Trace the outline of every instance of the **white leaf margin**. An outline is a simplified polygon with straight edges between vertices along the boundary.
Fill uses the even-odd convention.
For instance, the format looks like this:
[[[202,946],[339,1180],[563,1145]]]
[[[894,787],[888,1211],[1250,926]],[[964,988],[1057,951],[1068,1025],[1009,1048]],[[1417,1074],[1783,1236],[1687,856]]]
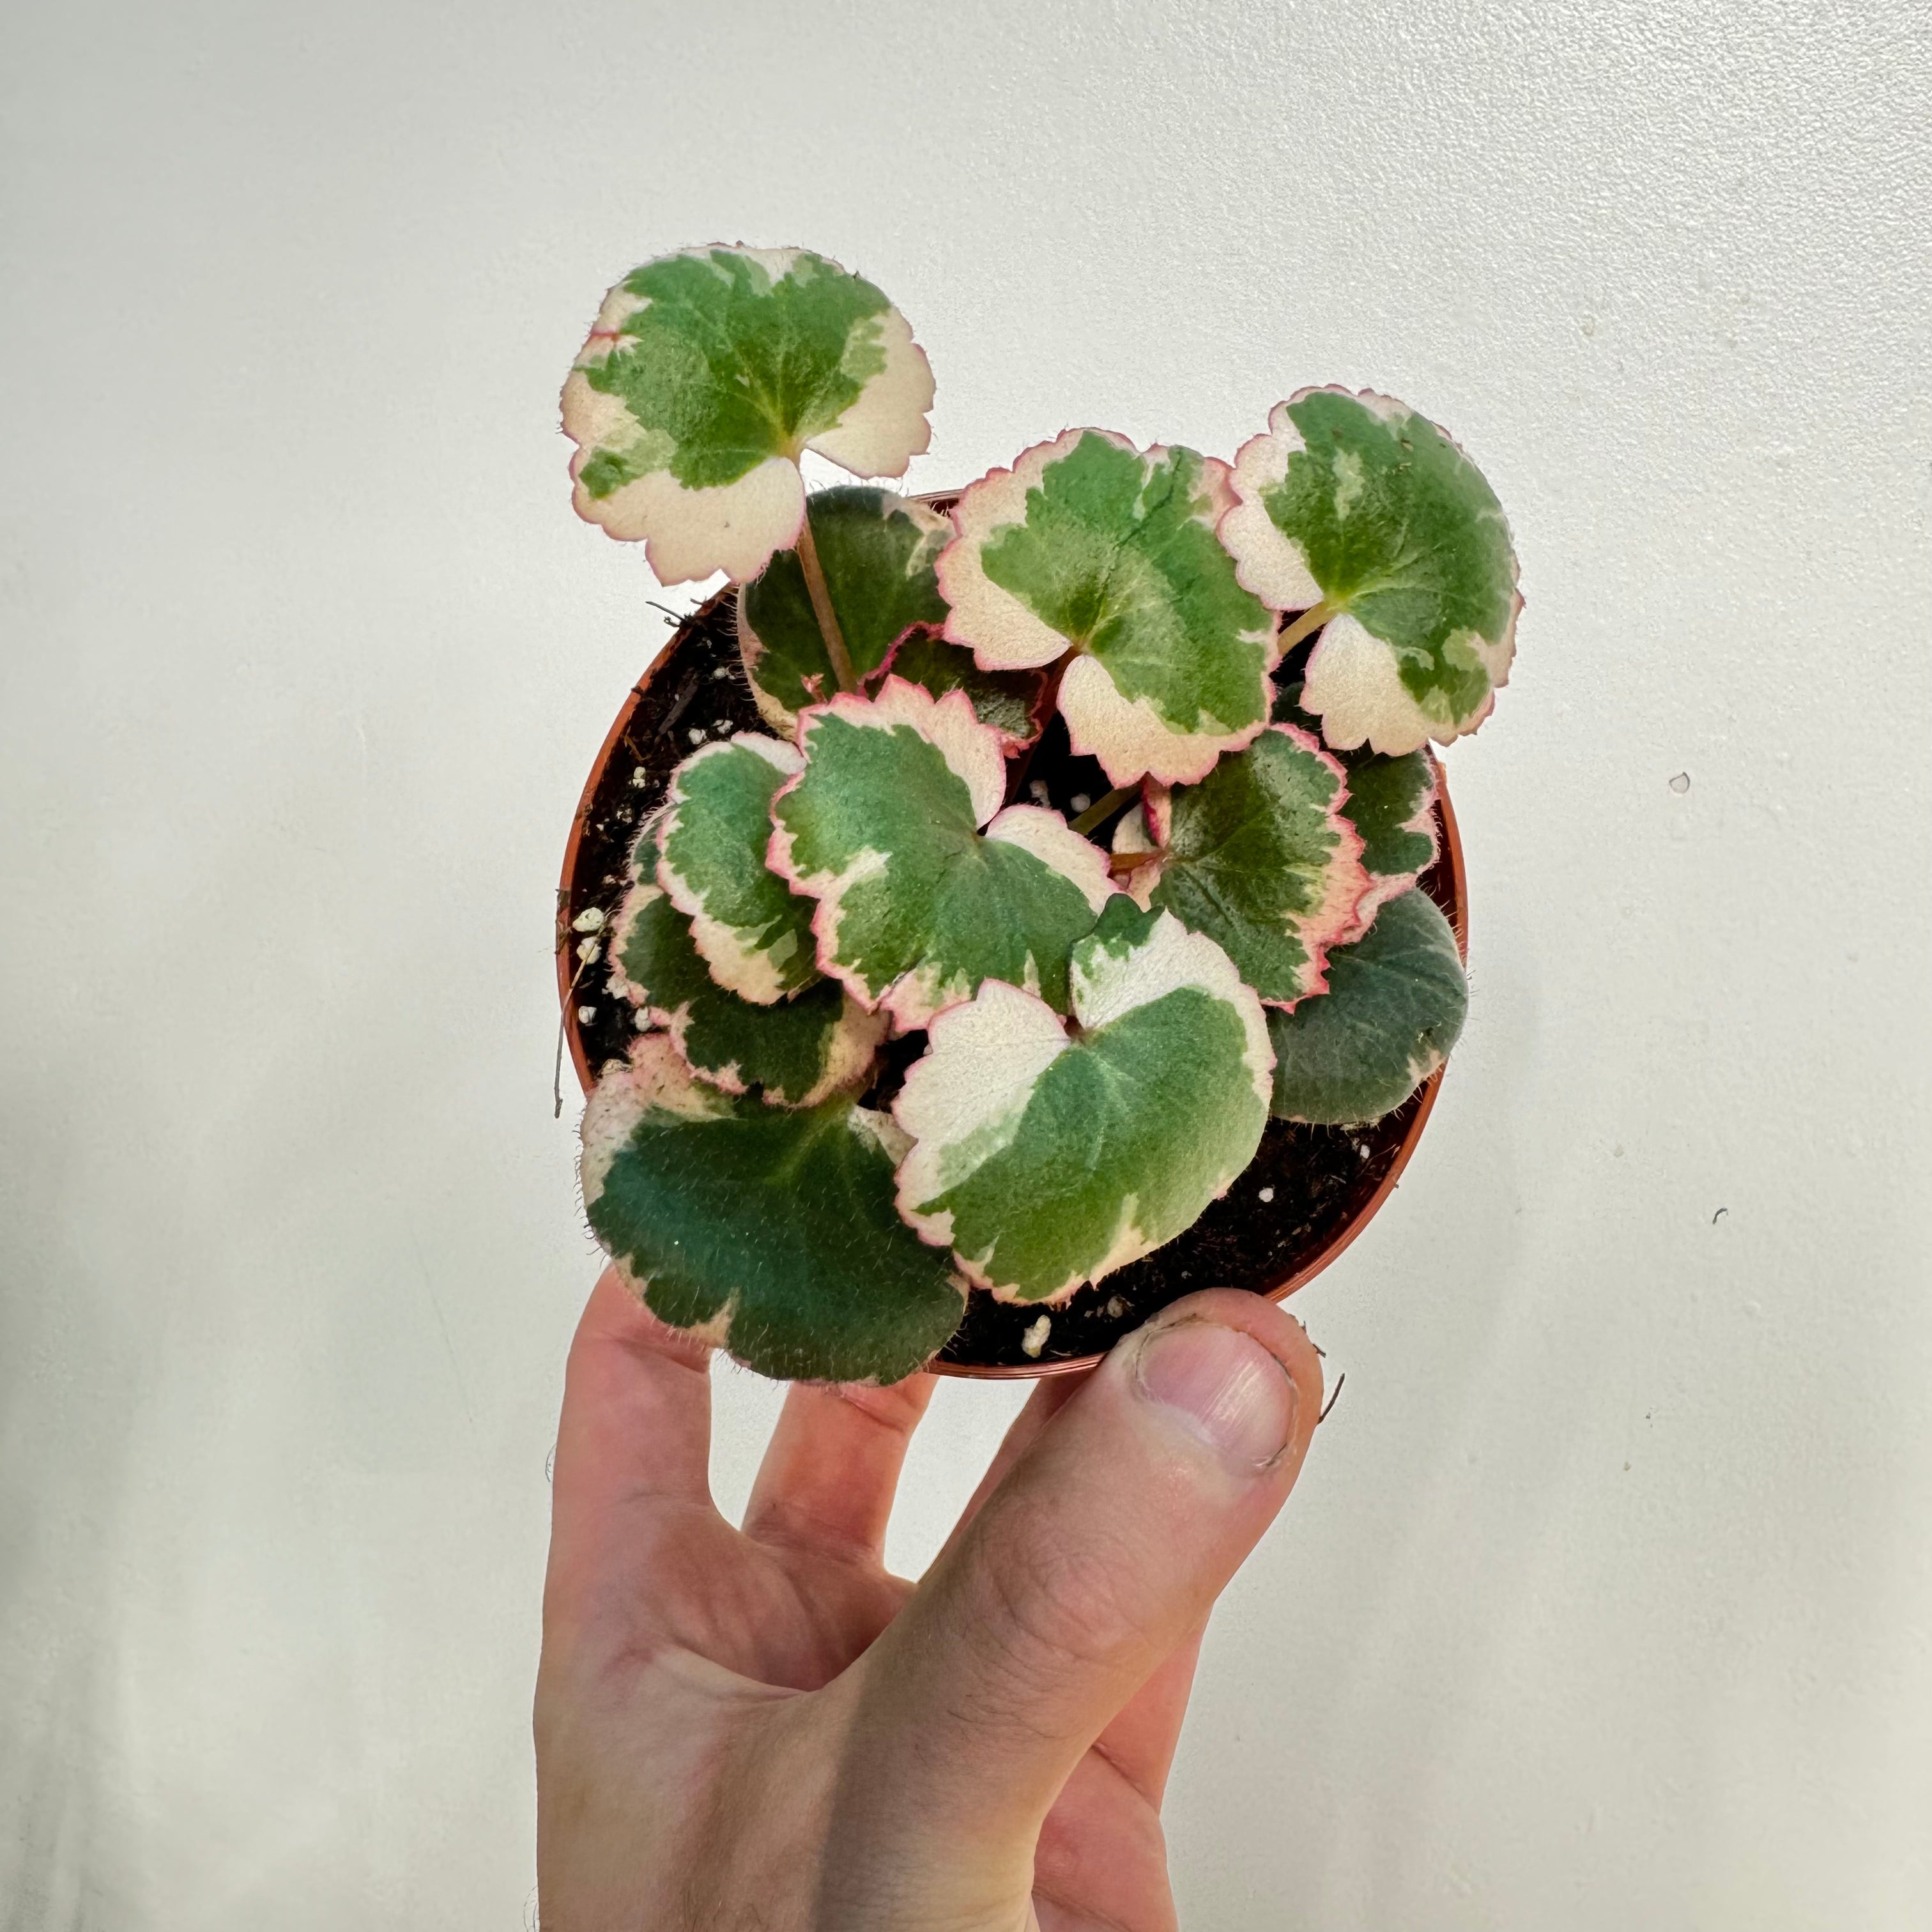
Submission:
[[[751,621],[744,596],[736,599],[735,619],[742,661],[752,698],[762,719],[776,731],[788,738],[796,735],[798,716],[760,684],[757,670],[770,648]],[[905,514],[923,538],[931,539],[951,529],[950,519],[915,496],[891,496],[883,508],[884,515]],[[880,666],[861,682],[881,677],[890,672],[892,656],[920,626],[910,624],[893,642]],[[836,682],[828,662],[826,678],[828,696]]]
[[[696,1081],[667,1034],[655,1033],[642,1036],[632,1045],[628,1060],[606,1066],[586,1101],[580,1127],[580,1176],[583,1198],[587,1205],[602,1196],[610,1168],[642,1119],[653,1111],[693,1123],[724,1117],[730,1112],[730,1102],[724,1094]]]
[[[1382,906],[1419,886],[1420,880],[1440,859],[1442,845],[1436,812],[1442,787],[1442,767],[1432,752],[1427,754],[1429,782],[1412,817],[1395,829],[1428,838],[1430,847],[1430,857],[1414,871],[1389,874],[1364,871],[1370,883],[1358,906],[1352,928],[1331,944],[1336,946],[1353,944],[1366,934]]]
[[[608,360],[620,341],[620,324],[651,302],[619,283],[609,290],[562,391],[562,428],[577,447],[568,465],[576,514],[618,541],[644,541],[648,566],[664,586],[706,578],[720,571],[740,583],[756,575],[776,551],[795,544],[805,514],[806,490],[797,458],[808,448],[862,478],[900,478],[931,444],[929,412],[937,391],[929,362],[901,310],[892,305],[879,317],[879,342],[886,362],[831,428],[765,460],[731,484],[692,489],[679,483],[665,470],[651,470],[602,499],[593,498],[581,481],[582,469],[599,450],[633,446],[644,433],[620,398],[594,389],[584,372]],[[794,248],[765,250],[720,243],[673,252],[704,261],[721,250],[756,262],[774,281],[785,277],[809,250]]]
[[[1141,463],[1144,475],[1172,454],[1172,446],[1156,443],[1143,448],[1121,434],[1087,426],[1023,450],[1009,469],[994,469],[965,488],[950,513],[958,536],[940,552],[936,564],[940,590],[950,607],[944,634],[947,640],[970,647],[982,670],[1036,669],[1075,652],[1062,676],[1057,700],[1075,754],[1098,757],[1114,784],[1130,784],[1148,774],[1166,783],[1198,782],[1226,752],[1241,748],[1265,728],[1270,703],[1266,680],[1280,660],[1273,630],[1253,638],[1265,648],[1259,716],[1251,726],[1183,732],[1168,723],[1145,696],[1128,700],[1102,663],[985,574],[980,551],[1001,530],[1026,524],[1028,494],[1088,436],[1096,436]],[[1219,458],[1202,455],[1201,481],[1208,506],[1196,519],[1215,532],[1238,504],[1230,465]]]
[[[1027,495],[1040,484],[1047,470],[1070,454],[1088,434],[1098,435],[1123,452],[1142,455],[1130,440],[1110,430],[1077,427],[1021,452],[1010,467],[996,467],[965,488],[950,512],[957,536],[939,554],[935,564],[941,596],[950,608],[943,634],[946,640],[972,650],[980,670],[991,671],[1037,668],[1054,662],[1071,648],[1070,640],[1036,614],[1024,602],[987,578],[980,559],[983,546],[1001,530],[1027,523]]]
[[[1523,603],[1520,592],[1512,592],[1512,610],[1502,640],[1493,644],[1468,628],[1451,636],[1444,649],[1465,649],[1482,665],[1490,680],[1489,690],[1474,710],[1465,720],[1446,719],[1423,708],[1401,682],[1395,650],[1345,612],[1325,626],[1308,661],[1300,703],[1304,710],[1321,718],[1324,740],[1338,749],[1354,749],[1366,743],[1374,752],[1402,756],[1432,741],[1446,746],[1474,731],[1492,712],[1498,692],[1506,685],[1514,656],[1516,618]]]
[[[677,824],[679,812],[688,799],[682,787],[686,774],[708,759],[736,752],[753,752],[790,780],[803,768],[803,756],[794,745],[760,734],[742,732],[700,747],[678,765],[656,821],[659,853],[656,878],[678,910],[692,920],[692,940],[719,985],[754,1004],[770,1006],[786,994],[784,982],[766,950],[746,940],[745,928],[735,928],[706,912],[706,895],[698,891],[663,856],[666,844]]]
[[[698,1066],[692,1057],[686,1040],[692,1016],[688,1003],[672,1008],[651,999],[648,991],[630,979],[621,963],[625,939],[636,918],[650,903],[668,896],[651,879],[635,879],[616,914],[609,952],[608,992],[634,1007],[644,1021],[667,1033],[693,1078],[733,1096],[744,1094],[751,1085],[735,1061],[716,1070]],[[867,1070],[886,1030],[886,1016],[868,1012],[847,992],[818,1081],[801,1096],[777,1099],[767,1089],[762,1096],[769,1104],[791,1110],[806,1108],[850,1086]]]
[[[962,1181],[1012,1142],[1040,1076],[1073,1042],[1060,1017],[1035,994],[1002,981],[987,980],[974,998],[940,1012],[931,1022],[927,1053],[910,1069],[892,1108],[893,1119],[914,1142],[895,1180],[901,1216],[928,1245],[952,1247],[954,1219],[950,1210],[926,1214],[923,1204]],[[1244,1026],[1243,1064],[1264,1114],[1272,1097],[1275,1056],[1262,1004],[1220,946],[1162,911],[1144,940],[1123,956],[1102,945],[1088,949],[1084,964],[1077,948],[1071,974],[1073,1016],[1084,1030],[1095,1030],[1182,986],[1195,986],[1233,1007]],[[1135,1222],[1136,1196],[1127,1195],[1107,1251],[1099,1262],[1041,1296],[1023,1297],[988,1273],[988,1256],[954,1256],[963,1274],[999,1300],[1050,1307],[1160,1246],[1183,1230],[1150,1233]],[[940,1178],[946,1155],[970,1142],[977,1157],[968,1168]],[[1222,1198],[1248,1164],[1246,1159],[1216,1179],[1210,1198]]]
[[[1167,784],[1199,782],[1223,756],[1244,749],[1267,728],[1273,692],[1264,688],[1259,718],[1244,727],[1184,733],[1166,722],[1145,695],[1127,700],[1100,661],[1083,652],[1066,668],[1058,693],[1058,710],[1067,724],[1070,746],[1076,754],[1096,757],[1114,784],[1128,784],[1147,777]],[[1280,659],[1270,640],[1262,673],[1264,685]]]
[[[1514,655],[1516,624],[1525,602],[1520,591],[1520,560],[1511,543],[1511,605],[1501,640],[1490,640],[1466,631],[1457,638],[1486,671],[1490,687],[1484,702],[1466,722],[1446,721],[1425,712],[1401,682],[1395,651],[1346,612],[1329,620],[1310,657],[1300,702],[1303,710],[1321,718],[1324,740],[1336,749],[1370,748],[1384,755],[1403,755],[1432,740],[1445,746],[1475,730],[1493,710],[1496,693],[1506,686]],[[1468,452],[1446,429],[1400,400],[1382,393],[1331,384],[1304,386],[1272,408],[1267,428],[1238,449],[1231,478],[1236,504],[1221,518],[1217,534],[1235,562],[1238,581],[1273,610],[1282,613],[1312,609],[1323,599],[1301,545],[1276,528],[1265,506],[1264,495],[1285,480],[1290,459],[1307,446],[1288,411],[1310,395],[1329,393],[1359,402],[1387,423],[1414,417],[1440,436],[1467,461]]]
[[[835,717],[858,728],[890,730],[908,725],[933,746],[968,789],[976,826],[986,838],[1018,845],[1077,886],[1096,916],[1114,890],[1104,851],[1072,829],[1058,812],[1031,804],[1001,807],[1006,781],[1003,739],[980,720],[964,690],[956,688],[937,698],[924,688],[889,673],[875,696],[842,693],[800,714],[796,742],[803,757],[800,770],[773,796],[773,832],[766,857],[769,868],[819,902],[812,920],[820,970],[842,982],[852,998],[868,1011],[886,1010],[901,1035],[925,1026],[941,1006],[932,974],[914,970],[904,974],[875,997],[856,973],[836,959],[844,896],[853,886],[884,870],[886,854],[869,848],[857,854],[842,873],[802,874],[794,856],[794,838],[778,816],[778,802],[798,787],[809,760],[812,736],[824,720]]]
[[[1372,921],[1375,908],[1415,883],[1416,874],[1389,878],[1369,873],[1360,862],[1364,842],[1342,810],[1348,773],[1331,751],[1312,734],[1284,721],[1265,726],[1315,756],[1337,780],[1330,820],[1341,835],[1340,856],[1354,865],[1330,863],[1324,876],[1327,897],[1307,917],[1317,928],[1316,936],[1296,934],[1306,952],[1306,983],[1294,1000],[1264,1000],[1268,1007],[1291,1011],[1303,1000],[1326,992],[1328,952],[1359,939]],[[1114,874],[1117,890],[1130,896],[1143,911],[1150,910],[1151,896],[1172,860],[1172,788],[1150,779],[1143,783],[1142,799],[1117,822],[1110,844],[1116,858],[1150,854],[1145,863]],[[1428,832],[1433,840],[1434,766],[1432,760],[1432,784],[1417,820],[1406,823],[1405,828]],[[1332,930],[1319,932],[1321,925],[1333,921]],[[1378,884],[1388,888],[1372,899]]]
[[[589,1096],[580,1126],[579,1172],[580,1196],[586,1208],[602,1196],[612,1167],[640,1123],[653,1113],[695,1125],[730,1116],[734,1104],[725,1095],[694,1080],[666,1033],[644,1034],[632,1045],[627,1060],[608,1064]],[[887,1114],[854,1105],[845,1116],[848,1130],[874,1145],[892,1162],[903,1159],[907,1148],[904,1135]],[[734,1292],[710,1320],[678,1330],[707,1347],[726,1347],[740,1298]],[[628,1264],[612,1256],[612,1264],[632,1298],[644,1302],[648,1283],[634,1274]]]

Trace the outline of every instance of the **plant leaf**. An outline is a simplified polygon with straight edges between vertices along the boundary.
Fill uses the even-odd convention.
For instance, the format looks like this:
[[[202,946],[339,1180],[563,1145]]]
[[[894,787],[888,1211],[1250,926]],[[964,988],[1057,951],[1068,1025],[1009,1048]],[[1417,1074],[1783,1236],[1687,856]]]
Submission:
[[[874,285],[810,251],[718,247],[664,256],[640,266],[610,290],[562,392],[563,428],[578,447],[571,466],[577,512],[616,538],[645,539],[650,568],[668,585],[723,571],[740,580],[754,575],[773,551],[796,540],[805,498],[796,460],[808,448],[860,476],[899,476],[930,442],[931,369],[904,318]]]
[[[898,1170],[899,1210],[926,1241],[950,1247],[970,1278],[1007,1300],[1059,1300],[1183,1232],[1248,1165],[1266,1122],[1272,1058],[1262,1005],[1220,948],[1162,912],[1145,913],[1118,896],[1072,954],[1072,1007],[1081,1030],[1072,1039],[1043,1002],[998,980],[933,1021],[928,1053],[910,1070],[893,1111],[914,1144]]]
[[[1265,1003],[1287,1007],[1324,986],[1323,967],[1328,948],[1360,929],[1358,908],[1370,883],[1361,862],[1361,839],[1342,814],[1346,778],[1341,766],[1310,736],[1286,724],[1272,725],[1242,751],[1222,759],[1199,784],[1176,788],[1149,813],[1124,821],[1115,850],[1132,850],[1154,825],[1164,829],[1160,855],[1132,871],[1130,892],[1138,904],[1170,910],[1184,926],[1215,940]]]
[[[836,981],[820,978],[791,998],[768,1005],[754,1005],[723,989],[712,978],[691,938],[691,924],[654,882],[635,883],[620,911],[611,946],[610,991],[643,1009],[652,1022],[664,1028],[697,1077],[734,1094],[759,1086],[766,1102],[793,1106],[812,1106],[836,1091],[856,1088],[864,1082],[885,1030],[885,1018],[866,1013]]]
[[[1052,812],[1031,806],[998,809],[1006,777],[999,737],[977,720],[963,692],[940,697],[890,675],[876,699],[844,694],[802,715],[800,729],[806,764],[773,800],[770,864],[820,904],[814,923],[820,968],[842,980],[868,1008],[886,1007],[901,1034],[923,1025],[940,1007],[970,996],[988,976],[1022,984],[1064,1010],[1069,948],[1090,928],[1109,893],[1104,855]]]
[[[1376,1120],[1400,1105],[1445,1060],[1460,1034],[1466,1009],[1466,984],[1452,930],[1442,911],[1425,893],[1413,890],[1382,905],[1364,938],[1330,953],[1327,992],[1304,1001],[1292,1013],[1272,1013],[1268,1022],[1276,1054],[1272,1108],[1282,1118],[1310,1123],[1354,1126]]]
[[[1363,862],[1370,885],[1357,909],[1357,931],[1366,930],[1382,905],[1409,890],[1436,860],[1438,848],[1434,806],[1437,793],[1437,772],[1428,753],[1419,751],[1394,758],[1358,751],[1340,754],[1348,782],[1342,808],[1363,840]]]
[[[1425,749],[1389,758],[1361,748],[1334,753],[1348,777],[1342,808],[1363,841],[1363,863],[1370,884],[1358,908],[1354,938],[1366,930],[1380,905],[1409,889],[1435,862],[1439,849],[1435,809],[1439,777],[1432,756]],[[1318,737],[1319,722],[1300,708],[1300,681],[1281,684],[1274,707],[1274,718]]]
[[[854,670],[862,680],[877,670],[914,626],[942,625],[946,612],[932,566],[951,532],[950,522],[923,505],[875,487],[842,486],[812,495],[806,508],[828,590]],[[831,697],[838,688],[795,548],[776,553],[758,576],[744,586],[739,600],[739,629],[746,670],[761,714],[775,728],[790,735],[800,710]]]
[[[756,734],[743,733],[726,742],[705,745],[682,763],[674,774],[658,824],[657,880],[677,909],[691,918],[693,941],[720,986],[756,1004],[769,1005],[815,980],[812,903],[796,896],[766,865],[772,797],[804,762],[795,747]]]
[[[1279,611],[1321,606],[1331,613],[1308,664],[1301,704],[1318,718],[1330,746],[1400,754],[1472,732],[1488,714],[1510,667],[1518,610],[1517,564],[1502,508],[1481,474],[1445,431],[1388,397],[1330,388],[1302,390],[1273,410],[1268,429],[1238,454],[1232,484],[1240,503],[1223,519],[1220,531],[1245,585]]]
[[[904,1143],[890,1119],[838,1097],[799,1112],[771,1108],[695,1083],[667,1034],[649,1034],[636,1041],[628,1060],[607,1069],[586,1106],[582,1130],[583,1192],[592,1231],[652,1312],[672,1327],[694,1330],[760,1372],[777,1378],[894,1382],[918,1369],[949,1337],[963,1312],[963,1291],[944,1258],[918,1241],[894,1212],[892,1168]]]
[[[940,586],[952,605],[946,636],[974,649],[983,669],[1015,669],[1048,664],[1073,647],[1058,700],[1076,753],[1097,756],[1116,786],[1150,774],[1166,783],[1201,778],[1222,752],[1248,743],[1268,722],[1274,631],[1264,608],[1240,586],[1214,529],[1232,504],[1227,466],[1184,448],[1155,446],[1144,452],[1111,432],[1075,430],[1022,453],[1010,470],[994,470],[965,490],[952,513],[960,535],[939,559]]]
[[[890,673],[939,697],[953,689],[964,691],[980,722],[995,731],[1009,752],[1031,742],[1039,736],[1046,677],[1039,670],[992,671],[980,670],[971,652],[946,641],[928,629],[911,632],[896,648],[886,667]]]

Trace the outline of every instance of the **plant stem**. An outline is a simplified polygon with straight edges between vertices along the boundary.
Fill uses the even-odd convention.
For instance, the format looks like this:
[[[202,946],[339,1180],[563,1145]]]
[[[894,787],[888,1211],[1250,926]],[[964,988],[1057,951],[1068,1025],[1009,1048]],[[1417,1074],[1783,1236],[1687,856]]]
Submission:
[[[808,595],[834,673],[841,689],[849,693],[858,690],[858,683],[832,602],[812,536],[808,507],[802,521],[796,548]]]
[[[1336,608],[1324,601],[1304,612],[1277,638],[1277,647],[1283,656],[1300,641],[1325,625],[1336,613]]]
[[[1084,836],[1093,832],[1110,816],[1131,801],[1136,795],[1138,787],[1120,787],[1108,792],[1071,821],[1070,829]]]

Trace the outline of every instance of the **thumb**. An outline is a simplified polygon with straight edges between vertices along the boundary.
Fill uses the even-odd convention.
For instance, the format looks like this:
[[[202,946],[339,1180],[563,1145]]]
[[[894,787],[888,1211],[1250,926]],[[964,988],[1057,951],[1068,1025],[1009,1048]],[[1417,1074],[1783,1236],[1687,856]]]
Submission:
[[[1274,1304],[1246,1292],[1217,1289],[1180,1300],[1115,1349],[1027,1450],[855,1671],[852,1759],[841,1779],[840,1810],[881,1850],[943,1833],[947,1867],[1030,1878],[1034,1842],[1044,1816],[1088,1747],[1160,1662],[1192,1633],[1283,1503],[1296,1478],[1321,1408],[1322,1376],[1316,1350],[1298,1323]]]

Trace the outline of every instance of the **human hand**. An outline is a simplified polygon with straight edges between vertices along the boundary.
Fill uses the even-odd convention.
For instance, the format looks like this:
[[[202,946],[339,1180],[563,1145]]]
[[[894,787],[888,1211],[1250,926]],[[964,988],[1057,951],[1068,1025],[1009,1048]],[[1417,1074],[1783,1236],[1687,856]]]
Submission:
[[[1176,1303],[1086,1375],[1043,1380],[1016,1420],[946,1546],[916,1586],[883,1568],[883,1537],[907,1443],[932,1393],[929,1375],[885,1388],[797,1384],[789,1391],[740,1530],[719,1516],[709,1491],[709,1350],[656,1322],[607,1270],[590,1298],[571,1350],[554,1466],[552,1534],[536,1706],[539,1912],[545,1932],[1158,1932],[1175,1925],[1159,1811],[1208,1611],[1292,1488],[1322,1406],[1316,1352],[1293,1318],[1254,1294],[1216,1289]]]

